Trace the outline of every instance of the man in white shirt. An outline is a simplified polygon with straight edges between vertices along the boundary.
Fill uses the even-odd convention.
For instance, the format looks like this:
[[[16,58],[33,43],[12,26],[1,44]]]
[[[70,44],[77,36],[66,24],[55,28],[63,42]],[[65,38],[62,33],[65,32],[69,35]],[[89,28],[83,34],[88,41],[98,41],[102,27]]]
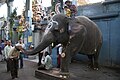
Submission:
[[[4,49],[5,61],[6,59],[7,67],[7,72],[11,71],[10,70],[9,63],[8,59],[9,53],[12,47],[11,45],[11,41],[9,41],[11,40],[7,41],[7,45]]]
[[[52,51],[51,46],[51,45],[47,47],[42,51],[40,52],[38,56],[39,56],[38,66],[42,65],[41,64],[41,60],[44,55],[45,57],[45,52],[47,52],[51,54]]]
[[[48,70],[52,69],[52,59],[49,53],[47,52],[45,52],[45,56],[43,56],[41,60],[42,66],[41,66],[37,69],[39,70],[43,69]]]

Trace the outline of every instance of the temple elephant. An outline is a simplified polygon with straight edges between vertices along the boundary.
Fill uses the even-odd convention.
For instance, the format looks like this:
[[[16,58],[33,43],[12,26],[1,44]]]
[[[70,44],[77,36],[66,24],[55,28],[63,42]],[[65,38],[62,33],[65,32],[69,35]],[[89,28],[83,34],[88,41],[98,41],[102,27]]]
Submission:
[[[54,47],[55,46],[60,43],[61,44],[63,45],[63,50],[61,56],[62,56],[61,65],[61,72],[63,73],[67,73],[69,72],[68,65],[69,67],[69,63],[73,55],[75,55],[77,53],[81,53],[87,55],[91,62],[91,67],[92,65],[93,69],[98,69],[98,61],[99,53],[101,48],[102,42],[102,35],[100,30],[96,24],[88,18],[84,16],[78,16],[75,18],[68,18],[66,15],[62,14],[58,14],[54,16],[53,17],[50,21],[45,31],[42,39],[38,46],[33,50],[32,51],[28,51],[26,52],[30,55],[34,55],[41,51],[51,44],[52,43],[54,43]]]

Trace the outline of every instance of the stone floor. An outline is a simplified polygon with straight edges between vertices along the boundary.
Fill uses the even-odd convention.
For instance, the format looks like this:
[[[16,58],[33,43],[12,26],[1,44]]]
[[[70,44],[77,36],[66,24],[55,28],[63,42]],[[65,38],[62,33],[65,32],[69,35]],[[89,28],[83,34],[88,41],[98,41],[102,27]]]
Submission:
[[[111,68],[101,67],[100,68],[98,71],[94,71],[94,70],[88,68],[87,65],[87,64],[82,63],[78,62],[80,63],[76,62],[78,63],[72,63],[70,66],[70,70],[71,80],[120,80],[120,67],[119,69],[117,68],[118,69],[114,68],[116,69]]]

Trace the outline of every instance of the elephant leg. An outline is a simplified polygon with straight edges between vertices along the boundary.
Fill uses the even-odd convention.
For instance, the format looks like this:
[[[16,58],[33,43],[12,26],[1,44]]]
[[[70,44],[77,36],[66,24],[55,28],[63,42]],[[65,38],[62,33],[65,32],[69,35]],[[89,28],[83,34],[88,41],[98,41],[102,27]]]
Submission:
[[[61,55],[61,72],[66,73],[70,72],[69,71],[68,69],[69,63],[69,61],[71,57],[70,56],[70,51],[68,49],[68,48],[64,51],[63,52]]]
[[[72,55],[75,55],[76,52],[77,54],[80,50],[82,48],[85,37],[84,33],[80,33],[83,31],[80,32],[73,37],[71,38],[70,39],[67,45],[65,46],[62,54],[61,55],[62,59],[61,62],[61,72],[63,73],[67,73],[69,76],[69,63],[70,65]],[[65,56],[62,56],[63,53],[64,55],[65,53]]]
[[[79,40],[81,36],[80,37],[76,37],[71,39],[69,44],[67,45],[63,51],[64,52],[60,55],[65,54],[65,57],[62,57],[61,55],[61,60],[62,58],[61,63],[61,72],[69,72],[69,67],[68,67],[71,62],[71,60],[72,56],[73,56],[77,53],[78,53],[82,46],[83,45],[81,45],[84,39],[84,38],[80,40]],[[77,40],[78,40],[78,41],[77,42]]]
[[[99,67],[98,62],[99,55],[101,47],[102,44],[98,44],[100,45],[98,46],[95,54],[94,55],[94,70],[98,70]]]
[[[98,53],[94,54],[93,58],[94,56],[94,67],[93,65],[94,68],[92,69],[97,70],[98,70],[98,56],[99,56]]]
[[[61,55],[61,63],[60,67],[61,69],[60,76],[63,78],[68,78],[69,76],[69,61],[71,57],[70,56],[70,52],[67,47],[67,50],[63,51],[63,53]]]
[[[92,55],[88,55],[89,61],[88,67],[94,69],[94,70],[98,70],[98,57],[99,55],[96,51],[96,53]]]
[[[88,67],[91,68],[93,68],[94,62],[93,55],[88,55],[89,61]]]

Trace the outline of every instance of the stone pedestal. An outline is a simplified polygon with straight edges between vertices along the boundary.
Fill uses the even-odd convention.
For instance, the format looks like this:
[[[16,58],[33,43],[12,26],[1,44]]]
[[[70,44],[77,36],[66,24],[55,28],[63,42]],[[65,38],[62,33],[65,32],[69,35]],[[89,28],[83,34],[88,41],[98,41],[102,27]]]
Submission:
[[[54,69],[47,71],[49,70],[36,70],[35,73],[35,77],[36,77],[43,80],[71,80],[67,78],[69,77],[65,76],[63,76],[60,74],[60,70],[56,68],[52,68]]]

